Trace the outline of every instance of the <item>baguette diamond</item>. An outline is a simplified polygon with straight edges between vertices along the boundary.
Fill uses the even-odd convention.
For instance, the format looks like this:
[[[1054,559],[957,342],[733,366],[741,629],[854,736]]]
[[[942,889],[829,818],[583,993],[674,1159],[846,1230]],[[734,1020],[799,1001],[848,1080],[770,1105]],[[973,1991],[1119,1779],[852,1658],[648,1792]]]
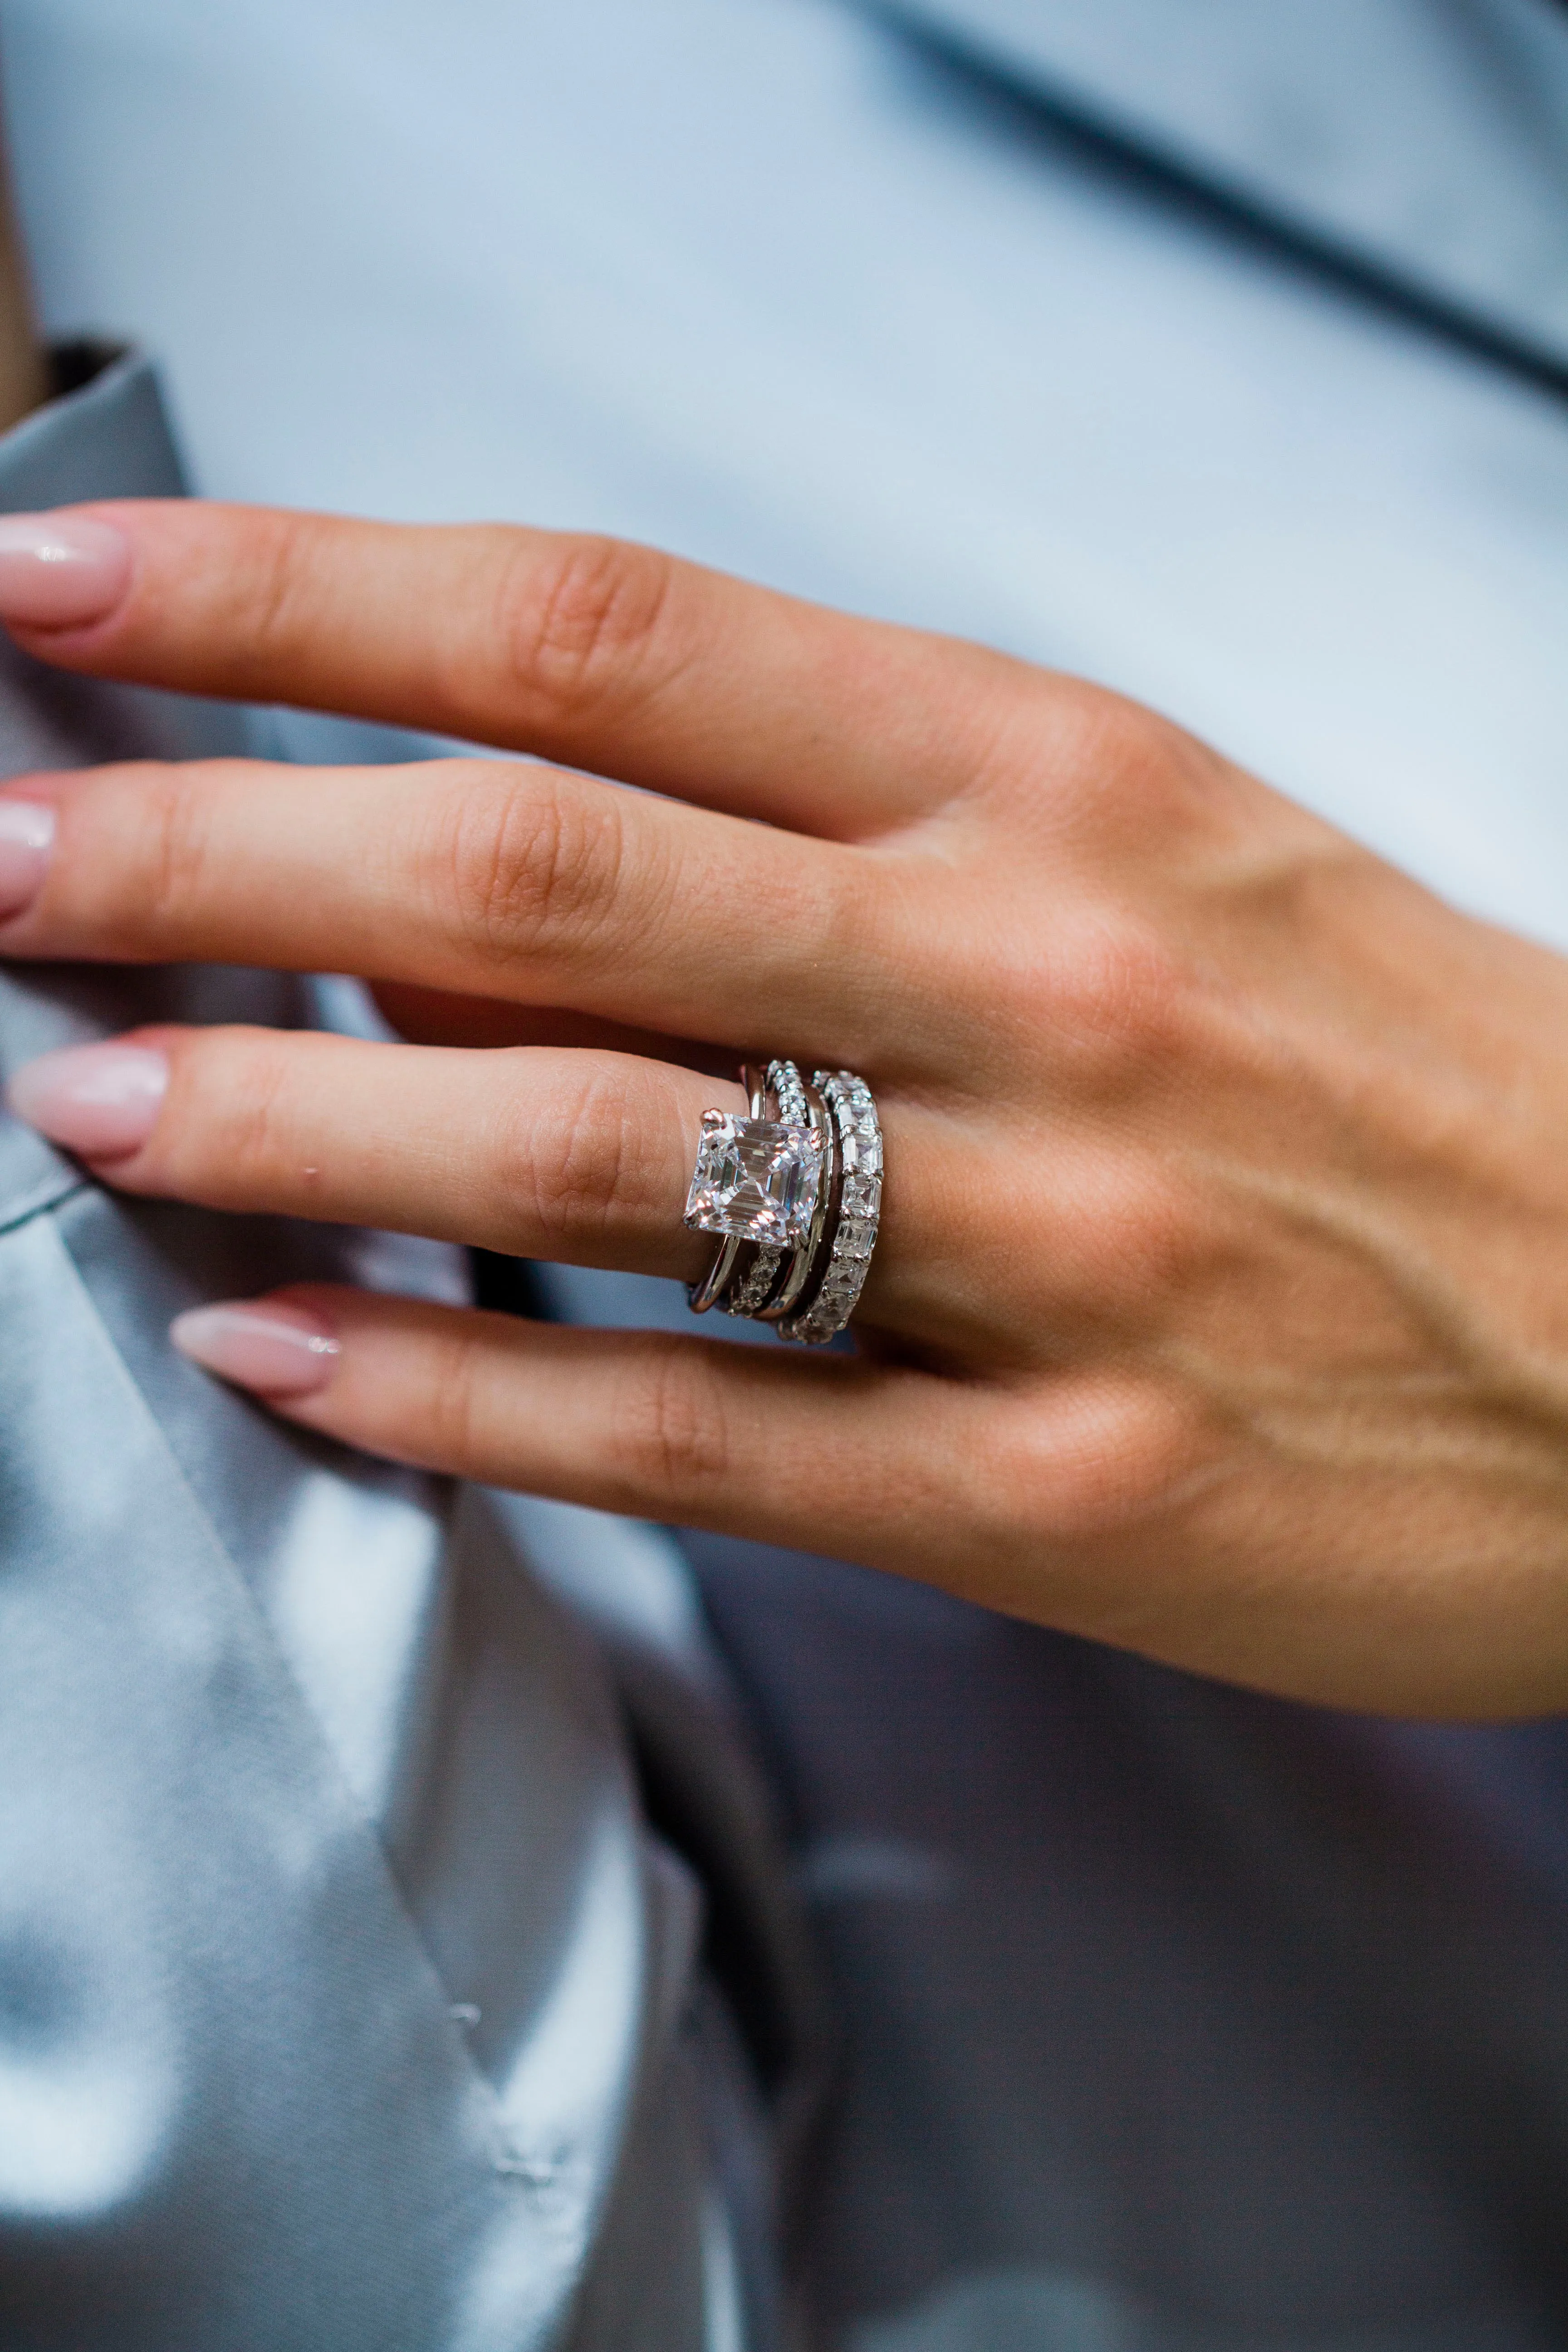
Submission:
[[[818,1072],[813,1080],[834,1121],[842,1171],[838,1220],[833,1234],[829,1262],[815,1300],[779,1327],[783,1337],[811,1346],[826,1343],[847,1324],[858,1305],[877,1239],[881,1199],[882,1139],[873,1096],[865,1081],[851,1072]]]

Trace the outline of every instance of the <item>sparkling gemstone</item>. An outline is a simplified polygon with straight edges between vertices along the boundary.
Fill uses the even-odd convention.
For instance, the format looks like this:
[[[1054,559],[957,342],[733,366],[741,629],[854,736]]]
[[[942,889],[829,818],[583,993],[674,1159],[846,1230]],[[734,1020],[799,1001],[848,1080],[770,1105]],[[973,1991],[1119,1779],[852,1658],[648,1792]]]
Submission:
[[[805,1236],[816,1206],[823,1171],[820,1139],[809,1127],[710,1112],[704,1116],[697,1165],[685,1212],[685,1223],[695,1229],[778,1245],[793,1244]]]
[[[869,1260],[876,1237],[876,1227],[868,1221],[846,1216],[839,1225],[834,1245],[836,1256],[851,1261]]]
[[[842,1209],[846,1215],[874,1217],[879,1213],[880,1202],[880,1181],[878,1177],[861,1172],[846,1174],[842,1193]]]
[[[866,1173],[879,1173],[882,1166],[882,1152],[879,1136],[874,1132],[852,1131],[843,1134],[842,1146],[844,1164],[847,1171],[855,1171]]]

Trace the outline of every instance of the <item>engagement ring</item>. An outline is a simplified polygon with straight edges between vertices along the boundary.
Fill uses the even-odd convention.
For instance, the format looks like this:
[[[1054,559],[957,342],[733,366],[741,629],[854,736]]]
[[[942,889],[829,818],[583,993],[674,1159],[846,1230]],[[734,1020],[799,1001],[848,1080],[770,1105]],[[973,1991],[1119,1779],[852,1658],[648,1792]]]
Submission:
[[[713,1264],[689,1294],[694,1312],[711,1307],[773,1323],[784,1339],[815,1346],[828,1341],[847,1324],[858,1301],[877,1237],[880,1209],[882,1140],[874,1100],[866,1081],[852,1073],[818,1071],[808,1087],[793,1061],[773,1060],[763,1073],[748,1066],[741,1072],[750,1108],[746,1117],[712,1109],[704,1113],[697,1162],[685,1211],[685,1224],[720,1238]]]

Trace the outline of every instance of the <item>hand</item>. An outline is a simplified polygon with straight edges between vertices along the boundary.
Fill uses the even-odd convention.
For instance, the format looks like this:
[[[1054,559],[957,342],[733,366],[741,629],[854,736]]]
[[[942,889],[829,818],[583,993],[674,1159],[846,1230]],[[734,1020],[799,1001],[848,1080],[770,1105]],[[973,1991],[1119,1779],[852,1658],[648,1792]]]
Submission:
[[[960,645],[837,617],[638,550],[523,530],[392,529],[218,508],[100,508],[50,525],[75,562],[0,561],[0,604],[28,650],[67,667],[200,692],[347,709],[564,762],[445,761],[384,772],[146,765],[15,782],[0,949],[12,957],[223,961],[368,974],[413,1045],[222,1030],[153,1033],[24,1072],[15,1105],[125,1192],[417,1231],[514,1253],[695,1277],[710,1246],[680,1224],[701,1110],[741,1097],[692,1065],[752,1050],[863,1071],[877,1087],[888,1142],[884,1220],[853,1359],[552,1327],[333,1289],[195,1318],[186,1344],[298,1423],[384,1454],[612,1509],[847,1556],[1045,1622],[1290,1696],[1389,1710],[1490,1716],[1568,1704],[1568,971],[1555,957],[1468,919],[1162,720],[1104,692]]]

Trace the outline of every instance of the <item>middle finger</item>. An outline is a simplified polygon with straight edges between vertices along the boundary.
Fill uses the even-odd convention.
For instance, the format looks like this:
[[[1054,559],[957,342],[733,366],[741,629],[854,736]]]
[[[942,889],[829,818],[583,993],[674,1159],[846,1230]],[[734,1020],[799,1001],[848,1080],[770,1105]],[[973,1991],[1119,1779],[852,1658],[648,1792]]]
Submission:
[[[535,763],[445,761],[385,770],[310,770],[242,761],[131,766],[12,785],[8,799],[48,798],[58,827],[54,850],[33,903],[0,926],[0,952],[16,956],[142,961],[197,961],[323,970],[574,1011],[689,1037],[852,1061],[876,1058],[869,1024],[889,965],[889,861],[878,853],[780,832]]]

